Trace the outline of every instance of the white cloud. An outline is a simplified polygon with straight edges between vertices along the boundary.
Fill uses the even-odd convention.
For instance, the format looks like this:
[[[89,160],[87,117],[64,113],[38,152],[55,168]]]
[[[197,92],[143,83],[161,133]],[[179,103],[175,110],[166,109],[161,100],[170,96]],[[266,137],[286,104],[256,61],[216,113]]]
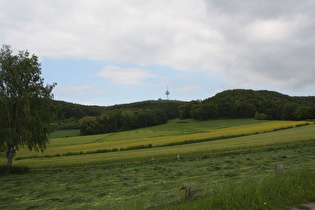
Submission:
[[[166,66],[173,69],[188,71],[204,71],[223,76],[232,80],[241,86],[271,85],[277,87],[292,89],[304,89],[315,88],[313,68],[315,64],[314,56],[315,52],[315,15],[313,10],[315,2],[311,0],[302,1],[294,0],[289,0],[285,2],[278,0],[254,1],[250,0],[238,1],[198,0],[193,1],[185,0],[155,0],[151,1],[141,0],[122,1],[96,0],[87,1],[63,0],[35,0],[31,1],[12,0],[0,2],[0,40],[19,49],[28,49],[41,57],[54,59],[65,58],[100,60],[111,63],[129,63],[135,66],[154,65]],[[107,66],[99,75],[118,84],[137,85],[142,83],[148,78],[156,76],[144,69],[138,68],[131,69],[111,66]]]
[[[274,41],[280,42],[289,38],[292,32],[291,33],[290,27],[291,23],[283,20],[259,20],[257,21],[252,23],[249,30],[250,36],[253,39],[259,40],[265,42],[276,42]]]
[[[100,72],[96,75],[110,80],[112,83],[124,85],[139,85],[143,84],[145,80],[149,78],[156,77],[156,75],[147,72],[143,69],[139,68],[124,68],[117,66],[116,66],[111,65],[107,66]]]

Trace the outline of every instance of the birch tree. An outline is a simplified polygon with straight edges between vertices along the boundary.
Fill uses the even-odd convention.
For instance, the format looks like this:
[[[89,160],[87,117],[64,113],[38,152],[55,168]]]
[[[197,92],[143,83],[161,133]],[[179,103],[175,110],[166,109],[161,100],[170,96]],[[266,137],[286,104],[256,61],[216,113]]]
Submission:
[[[41,76],[41,70],[37,55],[32,55],[27,51],[21,51],[14,56],[10,45],[3,45],[0,52],[0,152],[7,157],[7,174],[9,174],[12,167],[12,162],[17,150],[21,147],[28,147],[29,150],[41,151],[43,152],[48,141],[48,134],[52,131],[50,123],[53,118],[56,111],[51,102],[53,98],[52,91],[56,84],[48,85],[44,85],[44,80]]]

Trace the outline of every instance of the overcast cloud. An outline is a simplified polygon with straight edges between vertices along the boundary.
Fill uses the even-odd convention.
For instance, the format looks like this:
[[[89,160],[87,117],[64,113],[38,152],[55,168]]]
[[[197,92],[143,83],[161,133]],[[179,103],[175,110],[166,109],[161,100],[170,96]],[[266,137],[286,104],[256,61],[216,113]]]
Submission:
[[[278,90],[294,94],[315,95],[315,35],[315,1],[309,0],[300,1],[296,0],[267,0],[263,1],[253,0],[234,1],[220,0],[130,0],[126,1],[120,0],[80,0],[1,0],[0,5],[0,39],[3,44],[10,44],[15,50],[28,49],[38,55],[42,60],[49,59],[57,61],[61,59],[85,59],[105,62],[104,67],[95,73],[108,82],[123,85],[145,85],[151,78],[155,79],[167,77],[165,72],[161,76],[158,69],[147,69],[147,66],[159,66],[184,74],[192,72],[200,72],[209,76],[209,83],[213,77],[220,77],[225,83],[211,89],[221,89],[225,87],[238,88],[264,88]],[[190,84],[186,82],[176,88],[180,91],[204,88],[210,88],[196,84]],[[160,86],[166,83],[159,81]]]

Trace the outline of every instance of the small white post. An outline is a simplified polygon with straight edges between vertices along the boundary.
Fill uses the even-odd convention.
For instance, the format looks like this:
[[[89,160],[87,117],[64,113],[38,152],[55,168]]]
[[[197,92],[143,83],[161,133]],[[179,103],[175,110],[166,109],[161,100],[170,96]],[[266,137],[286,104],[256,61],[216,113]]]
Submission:
[[[284,168],[284,165],[283,164],[279,164],[275,166],[276,173],[280,173],[283,172]]]

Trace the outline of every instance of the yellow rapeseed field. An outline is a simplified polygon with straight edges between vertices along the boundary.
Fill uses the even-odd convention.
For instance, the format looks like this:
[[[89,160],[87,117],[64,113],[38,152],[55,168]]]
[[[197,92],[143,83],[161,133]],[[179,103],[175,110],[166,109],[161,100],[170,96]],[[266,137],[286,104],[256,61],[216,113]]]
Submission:
[[[47,148],[45,154],[53,155],[58,154],[62,154],[72,152],[88,152],[100,150],[111,150],[115,148],[120,149],[125,149],[129,147],[135,147],[141,145],[152,145],[153,147],[174,144],[179,144],[186,141],[192,142],[195,141],[202,141],[218,139],[252,134],[272,131],[282,129],[298,126],[305,124],[309,124],[309,122],[303,121],[274,121],[270,122],[246,125],[210,130],[200,133],[181,135],[159,137],[149,138],[136,139],[115,141],[109,141],[98,143],[91,143],[87,144],[75,145],[56,147]]]

